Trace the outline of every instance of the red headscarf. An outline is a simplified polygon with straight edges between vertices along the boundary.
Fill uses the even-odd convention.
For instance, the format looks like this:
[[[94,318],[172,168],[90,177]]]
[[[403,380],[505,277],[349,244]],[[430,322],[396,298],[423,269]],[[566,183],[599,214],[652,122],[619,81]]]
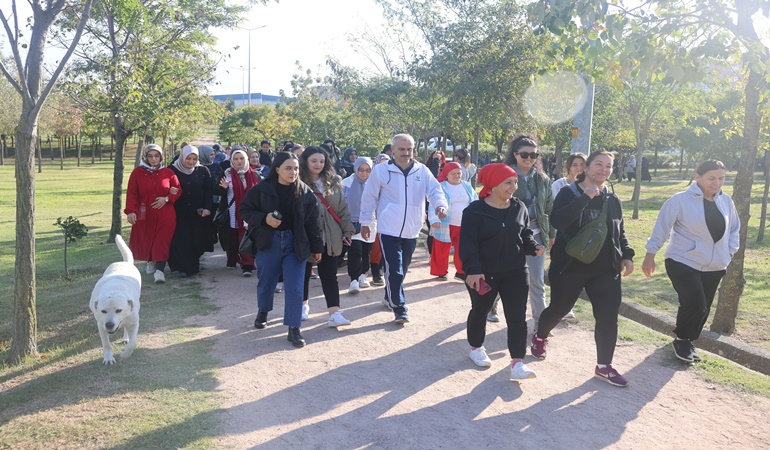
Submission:
[[[478,174],[478,183],[484,186],[479,194],[479,198],[484,198],[490,195],[492,189],[510,177],[518,177],[518,176],[514,169],[505,164],[499,163],[492,163],[482,167]]]
[[[461,167],[459,163],[455,162],[448,162],[444,167],[439,175],[437,181],[441,182],[446,180],[448,175],[452,170],[459,169],[461,170]]]

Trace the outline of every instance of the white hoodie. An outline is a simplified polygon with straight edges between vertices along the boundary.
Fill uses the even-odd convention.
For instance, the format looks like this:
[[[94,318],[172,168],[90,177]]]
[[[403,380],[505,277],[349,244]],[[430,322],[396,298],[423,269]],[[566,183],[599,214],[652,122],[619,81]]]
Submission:
[[[407,176],[392,160],[385,164],[376,165],[367,181],[361,200],[360,220],[361,226],[369,226],[373,221],[373,217],[376,209],[378,233],[390,236],[411,239],[418,238],[425,216],[425,201],[427,196],[433,206],[448,208],[445,196],[439,183],[425,165],[415,161],[412,166]]]
[[[654,254],[669,240],[664,256],[703,272],[725,270],[739,246],[740,221],[731,197],[721,191],[713,198],[725,221],[725,235],[715,244],[705,221],[704,201],[703,192],[695,182],[686,191],[677,193],[664,203],[659,212],[652,234],[646,245],[647,253]]]

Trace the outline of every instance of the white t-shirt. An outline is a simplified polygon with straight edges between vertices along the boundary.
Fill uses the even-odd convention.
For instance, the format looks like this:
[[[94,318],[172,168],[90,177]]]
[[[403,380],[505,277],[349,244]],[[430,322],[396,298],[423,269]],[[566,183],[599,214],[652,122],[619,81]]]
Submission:
[[[465,188],[462,184],[454,185],[447,183],[447,189],[450,199],[450,206],[449,211],[450,225],[459,226],[461,225],[463,211],[469,203],[470,199]]]

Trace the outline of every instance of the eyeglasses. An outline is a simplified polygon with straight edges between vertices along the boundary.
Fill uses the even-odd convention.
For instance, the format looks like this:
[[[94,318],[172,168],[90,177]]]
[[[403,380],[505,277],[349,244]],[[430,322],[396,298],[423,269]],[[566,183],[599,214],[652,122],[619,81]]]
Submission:
[[[530,158],[531,159],[535,159],[539,156],[539,152],[518,152],[517,155],[524,159]]]
[[[369,169],[366,169],[360,168],[359,167],[358,172],[367,173],[369,173],[373,170]]]

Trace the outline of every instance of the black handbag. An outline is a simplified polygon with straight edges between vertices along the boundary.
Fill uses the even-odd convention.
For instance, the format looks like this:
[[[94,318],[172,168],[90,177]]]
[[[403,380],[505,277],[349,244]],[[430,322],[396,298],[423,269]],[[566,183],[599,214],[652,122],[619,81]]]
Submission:
[[[229,227],[230,222],[229,219],[229,208],[233,203],[236,197],[234,197],[229,203],[226,208],[222,209],[223,208],[218,208],[214,215],[212,221],[216,226],[221,227]]]
[[[258,227],[250,227],[244,235],[239,245],[238,250],[240,255],[248,256],[253,258],[256,253],[256,245],[255,241],[253,237]]]

